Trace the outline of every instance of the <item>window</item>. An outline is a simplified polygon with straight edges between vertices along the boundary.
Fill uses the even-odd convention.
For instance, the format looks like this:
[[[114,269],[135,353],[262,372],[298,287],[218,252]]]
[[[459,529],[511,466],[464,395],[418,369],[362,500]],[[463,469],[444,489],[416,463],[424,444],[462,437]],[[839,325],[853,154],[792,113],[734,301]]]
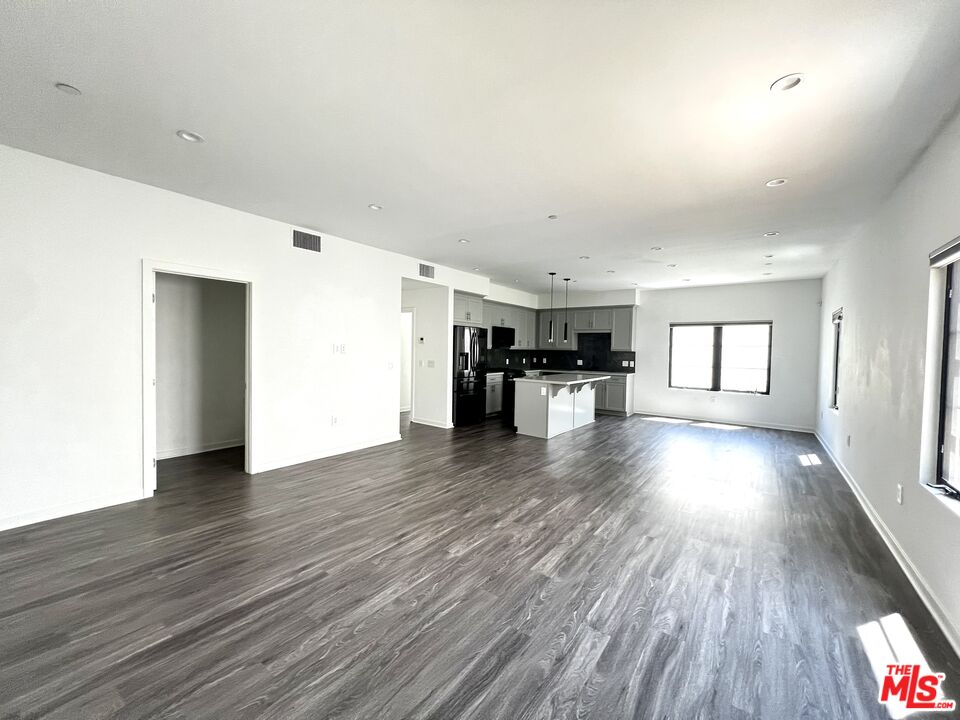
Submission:
[[[769,394],[772,322],[755,323],[697,324],[674,324],[670,325],[669,386],[674,388]]]
[[[947,265],[944,306],[943,351],[941,382],[938,467],[938,482],[949,486],[950,488],[960,490],[960,309],[958,305],[960,294],[953,291],[957,262]]]
[[[842,327],[843,309],[841,308],[834,312],[832,317],[833,329],[832,381],[831,390],[831,400],[830,407],[834,409],[838,409],[838,393],[839,371],[840,347]]]

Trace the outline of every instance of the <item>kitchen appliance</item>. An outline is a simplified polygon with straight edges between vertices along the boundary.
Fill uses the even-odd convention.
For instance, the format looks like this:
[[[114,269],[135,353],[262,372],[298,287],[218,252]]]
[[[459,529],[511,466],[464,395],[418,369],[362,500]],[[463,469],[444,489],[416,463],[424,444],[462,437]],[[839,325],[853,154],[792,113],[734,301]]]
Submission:
[[[453,364],[454,372],[453,425],[464,426],[483,422],[485,418],[486,404],[486,372],[487,330],[483,328],[455,325],[453,329]]]
[[[499,326],[493,326],[491,334],[491,349],[504,349],[512,347],[515,343],[515,328]]]
[[[514,382],[515,378],[523,377],[527,374],[521,369],[512,369],[506,368],[503,374],[501,420],[503,424],[515,430],[515,391],[516,387]]]

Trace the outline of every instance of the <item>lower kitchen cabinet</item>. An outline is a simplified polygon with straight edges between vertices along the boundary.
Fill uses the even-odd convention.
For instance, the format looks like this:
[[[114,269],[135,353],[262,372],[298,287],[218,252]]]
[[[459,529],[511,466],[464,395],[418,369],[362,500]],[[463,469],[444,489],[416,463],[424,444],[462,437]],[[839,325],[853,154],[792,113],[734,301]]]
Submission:
[[[503,390],[502,373],[499,378],[489,374],[487,378],[486,397],[486,414],[489,415],[501,412],[503,400]]]
[[[595,394],[595,406],[597,411],[628,416],[633,414],[633,397],[634,377],[630,375],[614,375],[611,379],[599,384]]]

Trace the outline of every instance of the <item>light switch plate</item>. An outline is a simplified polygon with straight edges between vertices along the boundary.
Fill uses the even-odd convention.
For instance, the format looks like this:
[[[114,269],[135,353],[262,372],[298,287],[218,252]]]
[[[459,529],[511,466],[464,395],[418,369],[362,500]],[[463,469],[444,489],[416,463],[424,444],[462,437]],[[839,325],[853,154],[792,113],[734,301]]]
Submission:
[[[622,363],[622,367],[629,367],[629,361],[625,360],[623,360]]]
[[[634,368],[635,366],[635,361],[629,361],[629,367]]]
[[[577,364],[578,366],[582,366],[583,364],[583,360],[581,359],[577,359]]]
[[[542,396],[546,396],[547,394],[547,388],[545,387],[541,387],[540,390],[540,395]]]
[[[428,360],[427,363],[427,367],[430,368],[434,368],[435,366],[435,361],[433,360]]]

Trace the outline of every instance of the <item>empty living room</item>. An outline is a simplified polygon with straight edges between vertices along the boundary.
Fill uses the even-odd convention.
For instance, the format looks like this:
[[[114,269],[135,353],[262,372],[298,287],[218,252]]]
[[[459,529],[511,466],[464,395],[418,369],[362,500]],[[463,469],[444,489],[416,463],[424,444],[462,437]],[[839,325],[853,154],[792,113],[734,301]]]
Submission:
[[[10,0],[0,3],[0,719],[368,720],[810,720],[960,717],[960,4],[955,0],[744,0],[673,2],[630,0],[337,0],[215,1]]]

